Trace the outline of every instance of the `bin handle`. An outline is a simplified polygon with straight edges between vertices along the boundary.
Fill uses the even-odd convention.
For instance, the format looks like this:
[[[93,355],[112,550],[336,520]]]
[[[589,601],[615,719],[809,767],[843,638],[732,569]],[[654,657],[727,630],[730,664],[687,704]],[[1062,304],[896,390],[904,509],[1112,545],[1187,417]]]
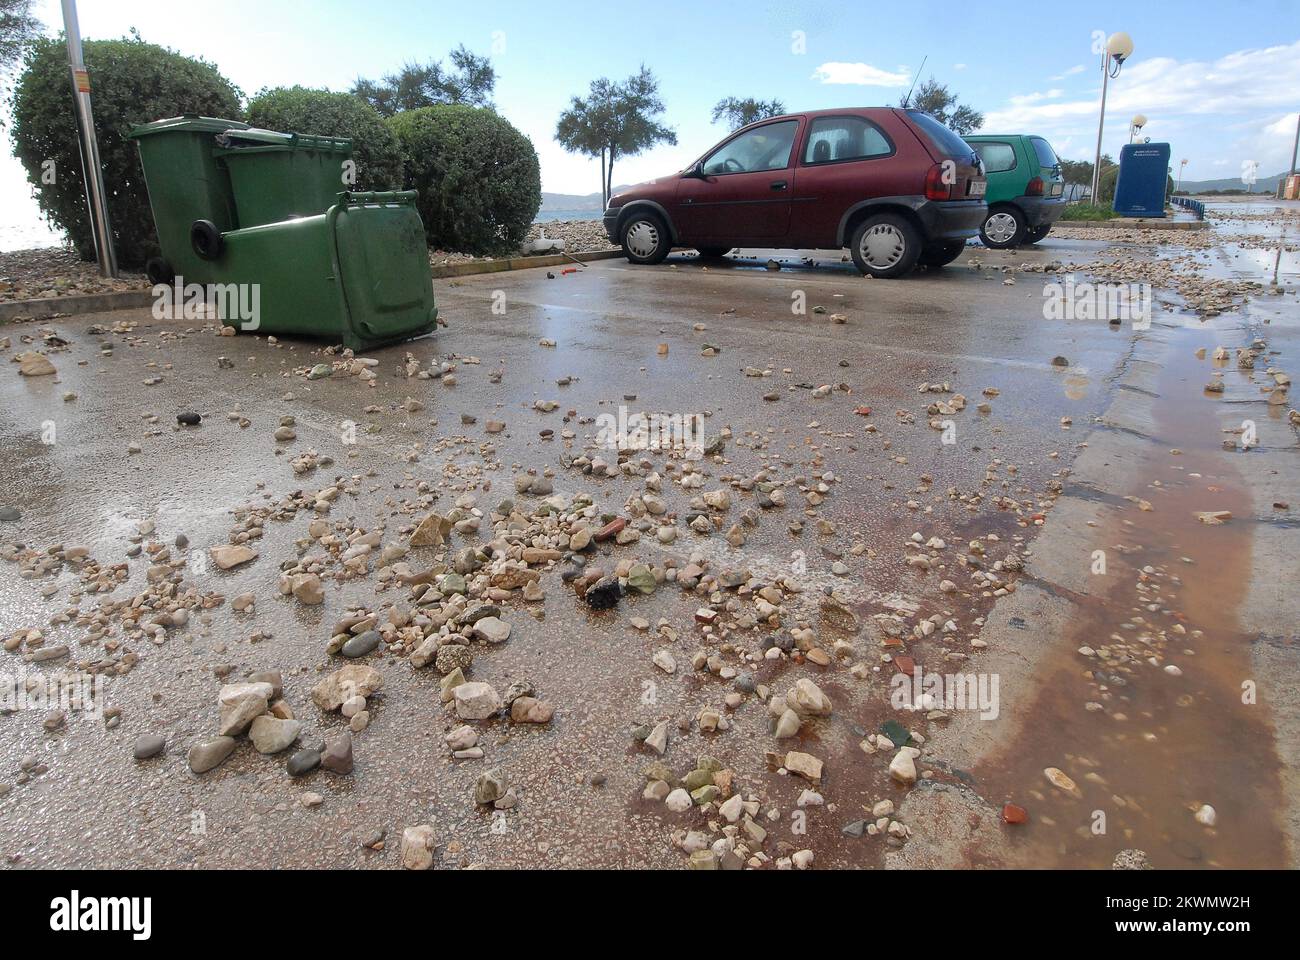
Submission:
[[[343,191],[338,194],[339,202],[344,205],[354,205],[388,203],[414,203],[418,197],[418,191],[411,190],[407,191]]]

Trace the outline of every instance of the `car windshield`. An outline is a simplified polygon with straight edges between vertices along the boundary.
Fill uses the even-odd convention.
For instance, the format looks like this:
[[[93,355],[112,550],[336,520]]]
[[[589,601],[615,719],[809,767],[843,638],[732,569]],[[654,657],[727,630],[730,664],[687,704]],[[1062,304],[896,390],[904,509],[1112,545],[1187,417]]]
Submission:
[[[711,176],[715,175],[783,169],[788,166],[798,121],[792,120],[765,125],[737,136],[706,159],[703,166],[704,173]]]
[[[907,115],[912,121],[927,137],[940,155],[952,157],[970,157],[972,148],[953,131],[929,115],[917,110],[908,110]]]
[[[1060,162],[1052,147],[1048,142],[1041,138],[1035,137],[1028,138],[1036,151],[1040,166],[1044,168],[1054,168],[1058,166]]]

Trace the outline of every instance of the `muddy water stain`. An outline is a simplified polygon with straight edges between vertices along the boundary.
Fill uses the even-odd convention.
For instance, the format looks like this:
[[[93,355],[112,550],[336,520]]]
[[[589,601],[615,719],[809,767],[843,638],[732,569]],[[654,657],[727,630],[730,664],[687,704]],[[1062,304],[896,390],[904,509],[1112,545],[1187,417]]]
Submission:
[[[1107,550],[1110,587],[1102,596],[1079,599],[1070,630],[1041,669],[1042,684],[1018,737],[977,771],[988,801],[1012,801],[1029,809],[1031,823],[1014,831],[1014,856],[1026,866],[1106,867],[1122,848],[1144,849],[1155,867],[1283,867],[1285,846],[1275,812],[1283,807],[1272,728],[1266,706],[1243,702],[1243,683],[1252,680],[1249,642],[1238,627],[1237,610],[1250,569],[1252,505],[1241,478],[1217,451],[1222,438],[1214,412],[1199,395],[1208,364],[1193,359],[1192,333],[1176,335],[1161,378],[1146,479],[1129,493],[1152,504],[1149,511],[1131,507],[1116,515],[1113,527],[1096,537],[1096,548],[1122,542],[1126,551]],[[1153,663],[1141,655],[1086,658],[1078,648],[1141,648],[1140,636],[1149,638]],[[1042,771],[1060,767],[1079,787],[1077,799],[1050,785]],[[1197,521],[1197,511],[1230,510],[1233,520],[1215,527]],[[1193,814],[1204,803],[1216,808],[1216,826],[1201,825]]]

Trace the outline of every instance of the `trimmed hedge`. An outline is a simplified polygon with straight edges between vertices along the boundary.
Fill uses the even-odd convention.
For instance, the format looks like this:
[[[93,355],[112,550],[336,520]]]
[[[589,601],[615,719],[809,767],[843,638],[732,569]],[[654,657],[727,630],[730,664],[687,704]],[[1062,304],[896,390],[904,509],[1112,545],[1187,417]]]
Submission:
[[[430,246],[474,254],[489,254],[517,250],[541,204],[540,166],[532,142],[492,109],[458,105],[439,105],[402,112],[384,120],[398,137],[404,157],[404,188],[419,191],[418,205]]]
[[[353,94],[295,86],[260,91],[249,103],[246,120],[253,126],[285,132],[293,132],[324,136],[346,137],[352,139],[357,178],[353,190],[390,190],[400,185],[403,172],[401,151],[396,136],[385,124],[376,110]]]
[[[92,85],[92,105],[116,253],[121,266],[139,266],[158,251],[156,236],[137,145],[125,137],[135,125],[190,112],[229,119],[242,119],[241,92],[208,63],[135,38],[84,41],[83,50]],[[54,226],[64,229],[82,259],[94,260],[94,242],[86,202],[65,42],[44,37],[33,45],[13,96],[14,155],[22,162],[42,210]],[[54,160],[55,183],[42,184],[43,161]]]

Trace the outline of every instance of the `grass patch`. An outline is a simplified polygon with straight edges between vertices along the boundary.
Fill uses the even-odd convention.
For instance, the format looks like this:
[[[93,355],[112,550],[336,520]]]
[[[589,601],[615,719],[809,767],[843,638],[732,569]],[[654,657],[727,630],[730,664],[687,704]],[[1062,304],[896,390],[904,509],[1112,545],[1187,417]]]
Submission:
[[[1066,207],[1060,220],[1067,221],[1099,221],[1113,219],[1119,216],[1114,210],[1108,207],[1085,204],[1071,204]]]

